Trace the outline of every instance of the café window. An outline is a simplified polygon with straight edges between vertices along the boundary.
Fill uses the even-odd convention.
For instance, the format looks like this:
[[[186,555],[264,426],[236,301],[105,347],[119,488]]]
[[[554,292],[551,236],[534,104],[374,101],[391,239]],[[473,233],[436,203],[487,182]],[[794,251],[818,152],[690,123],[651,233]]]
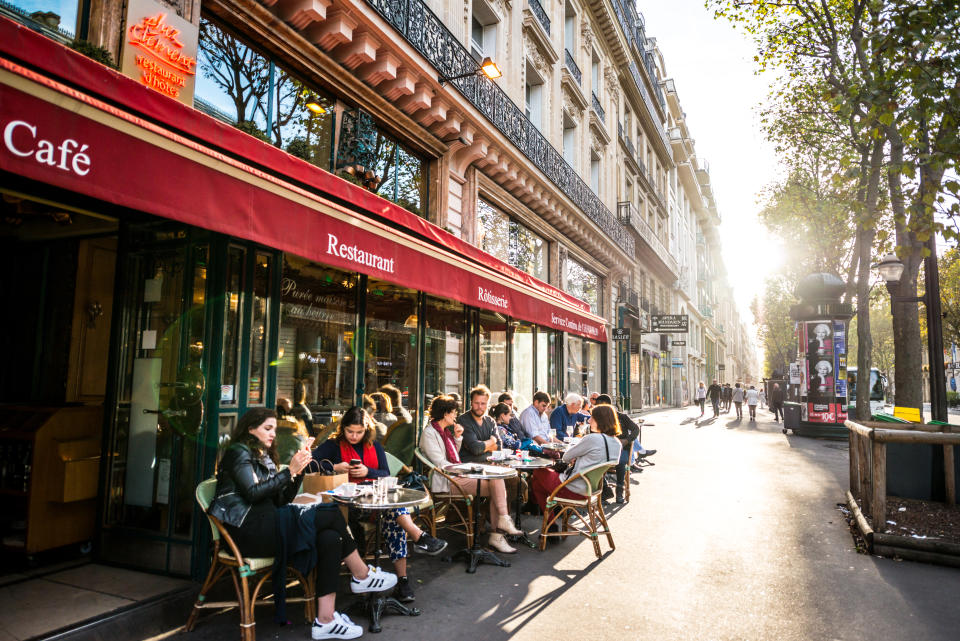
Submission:
[[[370,278],[367,285],[366,304],[366,345],[363,390],[366,395],[377,392],[382,385],[391,384],[400,390],[404,406],[413,412],[419,409],[417,386],[418,360],[418,292],[383,281]]]
[[[595,314],[601,314],[600,301],[600,276],[577,261],[568,258],[564,263],[564,275],[565,291],[590,305],[590,311]]]
[[[514,321],[511,335],[512,351],[511,383],[514,396],[514,402],[519,411],[529,405],[536,387],[535,379],[539,356],[536,352],[535,327],[529,323]],[[546,353],[543,359],[546,363]]]
[[[484,200],[478,199],[477,203],[478,219],[478,244],[484,251],[517,268],[543,281],[547,282],[547,244],[545,240],[521,224],[513,220]]]
[[[7,0],[0,3],[0,15],[12,18],[47,36],[65,43],[72,41],[76,36],[78,30],[79,16],[81,4],[76,0]]]
[[[456,393],[464,395],[463,373],[465,370],[465,349],[466,328],[464,308],[461,304],[451,301],[427,296],[426,311],[426,329],[424,389],[428,401],[438,395]]]
[[[498,313],[481,311],[479,315],[479,360],[478,383],[486,384],[495,396],[506,390],[507,380],[507,319]]]
[[[354,404],[355,336],[357,317],[357,275],[320,265],[291,254],[284,254],[280,294],[281,303],[278,356],[276,363],[277,377],[277,398],[290,398],[295,405],[302,398],[313,415],[314,425],[327,422],[332,415],[337,415]]]
[[[601,369],[601,351],[599,343],[574,336],[567,336],[566,381],[566,392],[572,392],[585,395],[595,391],[600,391]]]
[[[271,60],[206,18],[201,18],[199,29],[198,67],[196,79],[195,104],[196,108],[274,146],[329,171],[331,165],[334,98],[308,86]]]
[[[427,190],[429,167],[427,162],[397,140],[381,131],[372,117],[361,109],[343,111],[339,132],[336,165],[338,175],[422,217],[427,216]]]

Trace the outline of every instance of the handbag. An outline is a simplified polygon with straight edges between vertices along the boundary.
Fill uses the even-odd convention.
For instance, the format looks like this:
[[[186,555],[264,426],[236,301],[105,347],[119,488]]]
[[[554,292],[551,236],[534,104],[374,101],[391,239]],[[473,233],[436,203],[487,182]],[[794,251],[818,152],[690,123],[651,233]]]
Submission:
[[[349,481],[349,475],[346,473],[334,473],[333,465],[327,458],[322,461],[311,460],[307,467],[308,470],[313,463],[317,465],[318,471],[304,473],[302,488],[304,492],[318,495],[333,489]],[[323,461],[330,465],[329,470],[323,466]]]

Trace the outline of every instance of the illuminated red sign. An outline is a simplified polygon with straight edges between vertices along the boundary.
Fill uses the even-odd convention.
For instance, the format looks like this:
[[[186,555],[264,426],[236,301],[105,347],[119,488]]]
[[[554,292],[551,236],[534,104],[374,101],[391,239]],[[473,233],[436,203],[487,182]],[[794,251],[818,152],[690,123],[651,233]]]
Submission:
[[[144,18],[139,22],[130,26],[128,30],[129,44],[143,52],[136,55],[136,65],[141,70],[140,82],[173,98],[179,98],[181,90],[185,87],[188,77],[195,76],[196,59],[186,54],[183,49],[184,45],[178,38],[180,30],[165,22],[166,14],[161,13],[154,16]]]

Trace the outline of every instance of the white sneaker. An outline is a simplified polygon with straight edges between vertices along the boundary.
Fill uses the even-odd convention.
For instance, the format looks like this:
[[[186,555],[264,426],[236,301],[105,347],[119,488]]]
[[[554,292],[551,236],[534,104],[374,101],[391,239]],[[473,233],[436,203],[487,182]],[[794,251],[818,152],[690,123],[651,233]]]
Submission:
[[[361,636],[363,632],[363,628],[353,623],[348,617],[337,612],[334,612],[333,619],[328,623],[321,623],[315,619],[312,625],[311,634],[313,640],[334,639],[353,639]]]
[[[397,583],[397,577],[395,574],[383,571],[378,567],[368,566],[368,575],[363,581],[352,577],[350,585],[351,591],[356,594],[362,593],[387,591],[393,588]]]

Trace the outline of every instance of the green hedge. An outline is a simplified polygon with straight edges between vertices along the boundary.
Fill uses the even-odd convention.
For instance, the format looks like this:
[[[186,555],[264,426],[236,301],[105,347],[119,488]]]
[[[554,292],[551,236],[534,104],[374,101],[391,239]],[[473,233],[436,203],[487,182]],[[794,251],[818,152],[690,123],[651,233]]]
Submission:
[[[947,401],[949,406],[953,407],[960,406],[960,392],[947,391]]]

